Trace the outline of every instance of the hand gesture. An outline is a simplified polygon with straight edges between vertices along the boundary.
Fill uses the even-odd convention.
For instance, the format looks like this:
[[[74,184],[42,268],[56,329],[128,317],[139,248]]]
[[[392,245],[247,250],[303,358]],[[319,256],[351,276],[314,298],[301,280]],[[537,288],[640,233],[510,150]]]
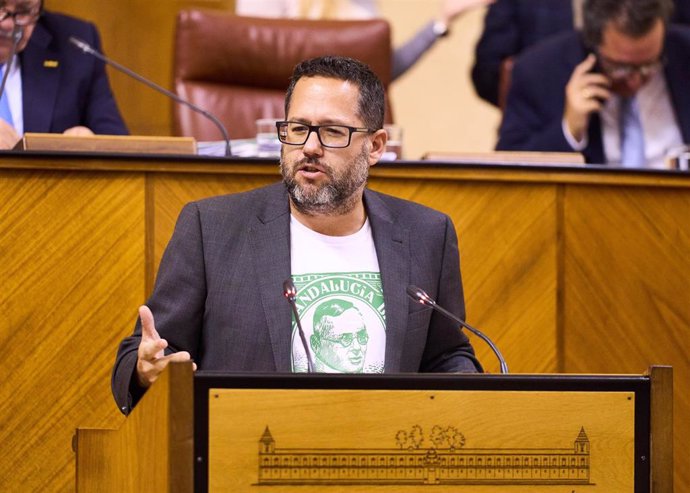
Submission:
[[[146,305],[142,305],[139,309],[139,315],[141,320],[142,336],[138,351],[137,368],[136,366],[138,382],[140,386],[147,388],[157,379],[160,374],[167,366],[169,362],[174,361],[182,362],[191,360],[190,354],[186,351],[182,351],[170,354],[166,356],[163,352],[168,345],[166,340],[161,338],[155,328],[154,319],[152,312]],[[194,368],[196,371],[196,364]]]
[[[66,135],[75,136],[94,136],[94,132],[87,127],[83,126],[75,126],[65,130],[63,133]]]
[[[585,60],[576,66],[566,87],[566,97],[564,113],[564,119],[571,134],[576,140],[581,141],[586,133],[590,115],[601,110],[604,103],[611,95],[609,88],[610,82],[606,76],[592,71],[596,62],[595,54],[590,54]]]
[[[0,118],[0,149],[6,150],[14,148],[14,147],[20,138],[16,132],[13,126],[6,122],[4,119]]]

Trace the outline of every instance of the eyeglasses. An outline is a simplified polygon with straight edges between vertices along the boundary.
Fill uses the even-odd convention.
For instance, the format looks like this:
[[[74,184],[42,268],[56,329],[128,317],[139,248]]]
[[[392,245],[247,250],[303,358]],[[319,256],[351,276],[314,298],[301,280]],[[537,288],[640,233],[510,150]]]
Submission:
[[[368,343],[369,337],[365,328],[355,334],[351,333],[344,333],[336,338],[330,338],[322,337],[322,339],[330,342],[339,343],[342,347],[346,348],[352,345],[355,338],[360,345],[364,345]]]
[[[276,125],[280,142],[290,145],[304,145],[312,132],[316,132],[319,140],[322,146],[332,148],[344,148],[350,146],[352,134],[356,132],[371,133],[375,131],[367,128],[360,128],[341,125],[310,125],[303,123],[291,121],[278,121]]]
[[[29,10],[11,12],[4,6],[0,8],[0,23],[11,16],[15,25],[18,26],[27,26],[36,22],[40,15],[41,11],[40,7],[33,8]]]
[[[652,76],[660,70],[664,63],[663,58],[655,61],[641,64],[631,64],[614,61],[598,53],[598,61],[604,73],[612,79],[620,80],[627,79],[638,73],[643,78]]]

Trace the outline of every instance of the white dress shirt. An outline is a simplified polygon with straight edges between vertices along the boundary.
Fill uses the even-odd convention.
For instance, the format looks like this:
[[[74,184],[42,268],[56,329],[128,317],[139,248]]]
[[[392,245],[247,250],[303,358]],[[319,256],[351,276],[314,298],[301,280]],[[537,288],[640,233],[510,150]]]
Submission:
[[[13,121],[13,125],[18,135],[23,135],[23,112],[22,85],[20,61],[16,56],[6,83],[4,91],[8,98],[8,102]],[[4,76],[5,65],[0,73],[0,77]]]

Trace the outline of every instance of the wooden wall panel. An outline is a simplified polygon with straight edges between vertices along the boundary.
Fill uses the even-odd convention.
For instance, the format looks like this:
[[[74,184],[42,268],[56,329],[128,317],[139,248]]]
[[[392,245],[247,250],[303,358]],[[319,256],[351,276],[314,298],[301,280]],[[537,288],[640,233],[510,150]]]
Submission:
[[[142,179],[124,175],[116,177],[100,173],[18,172],[0,174],[0,343],[4,361],[0,368],[0,441],[2,448],[0,466],[0,491],[73,491],[75,474],[71,440],[77,426],[114,426],[123,420],[112,403],[109,376],[118,342],[132,324],[143,293],[144,211]]]
[[[473,183],[459,183],[454,180],[395,180],[372,178],[371,188],[417,202],[447,213],[453,221],[457,229],[468,322],[486,333],[498,346],[514,372],[553,372],[557,370],[556,293],[557,264],[556,257],[557,234],[556,215],[556,191],[553,186],[510,185]],[[497,373],[500,369],[495,357],[489,348],[480,340],[473,338],[473,344],[487,371]]]
[[[690,176],[680,174],[523,169],[481,166],[441,167],[426,165],[373,169],[371,188],[434,206],[452,216],[458,231],[469,321],[488,332],[498,343],[514,372],[565,372],[639,373],[652,363],[675,366],[675,405],[676,489],[681,492],[690,489],[690,476],[682,462],[689,452],[690,379],[687,355],[689,332],[690,226],[686,213],[690,205]],[[193,199],[251,189],[280,179],[274,163],[147,158],[113,158],[27,155],[20,157],[6,156],[0,163],[0,339],[6,362],[0,371],[0,438],[6,452],[0,454],[0,491],[34,490],[71,491],[74,478],[74,457],[69,445],[75,426],[113,427],[122,420],[110,395],[109,378],[118,341],[132,330],[137,307],[147,296],[151,278],[182,205]],[[490,371],[497,371],[493,356],[477,341],[478,354]]]
[[[623,189],[611,187],[589,188],[570,187],[567,194],[565,232],[565,350],[564,359],[566,371],[585,373],[607,371],[631,372],[652,364],[671,364],[674,368],[674,391],[676,484],[690,485],[690,470],[686,467],[689,450],[690,417],[690,360],[687,356],[690,344],[690,223],[687,219],[690,208],[690,196],[687,190],[650,188]]]
[[[154,265],[152,271],[155,274],[166,246],[172,234],[178,216],[182,208],[186,203],[208,197],[240,192],[249,190],[278,181],[280,179],[276,166],[275,175],[261,176],[208,175],[186,176],[164,174],[151,178],[151,188],[155,203],[153,259]]]

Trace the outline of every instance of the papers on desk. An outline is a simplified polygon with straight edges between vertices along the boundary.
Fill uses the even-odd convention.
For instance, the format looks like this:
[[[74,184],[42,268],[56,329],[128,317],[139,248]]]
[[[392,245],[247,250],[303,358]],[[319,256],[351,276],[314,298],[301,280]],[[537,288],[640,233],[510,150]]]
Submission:
[[[233,157],[265,157],[258,155],[256,139],[235,139],[231,141],[231,149]],[[203,156],[214,156],[221,157],[225,156],[225,141],[201,141],[197,143],[197,154]],[[395,161],[397,157],[395,152],[385,152],[380,159],[382,161]],[[274,156],[277,158],[280,156]]]
[[[431,152],[424,155],[421,159],[429,161],[448,162],[472,164],[513,165],[563,166],[585,166],[584,158],[582,154],[574,152],[541,152],[519,151],[493,151],[484,153],[478,152],[466,152],[462,153],[454,152]]]
[[[394,152],[384,152],[380,159],[380,161],[392,162],[397,160],[397,154]]]
[[[231,142],[231,151],[233,157],[268,157],[277,158],[280,156],[259,156],[257,148],[257,144],[255,139],[233,139]],[[206,141],[206,142],[197,142],[198,155],[207,156],[225,156],[225,141]]]
[[[231,149],[233,157],[257,157],[255,139],[239,139],[235,140],[231,140]],[[201,156],[208,156],[225,157],[226,143],[223,139],[222,141],[203,141],[197,142],[197,153]]]

